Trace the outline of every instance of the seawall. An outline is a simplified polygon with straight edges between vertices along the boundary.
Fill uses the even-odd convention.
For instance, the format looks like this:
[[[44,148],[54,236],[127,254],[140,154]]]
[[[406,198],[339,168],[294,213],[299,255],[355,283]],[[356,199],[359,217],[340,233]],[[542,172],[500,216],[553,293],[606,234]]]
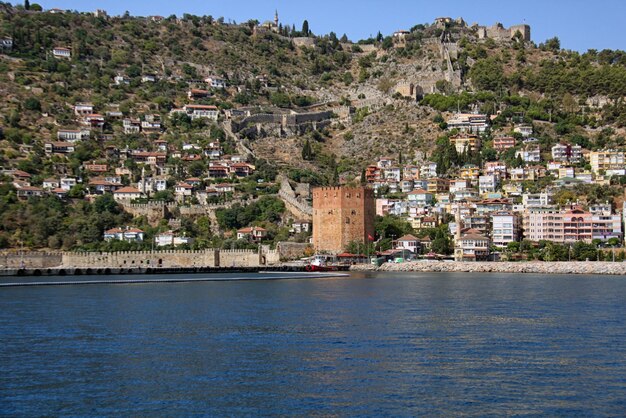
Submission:
[[[601,275],[626,275],[626,263],[622,262],[509,262],[442,262],[435,261],[429,262],[386,263],[377,268],[370,265],[356,265],[351,267],[351,271],[379,271],[402,272],[458,272],[487,273],[515,273],[550,274],[578,274]]]

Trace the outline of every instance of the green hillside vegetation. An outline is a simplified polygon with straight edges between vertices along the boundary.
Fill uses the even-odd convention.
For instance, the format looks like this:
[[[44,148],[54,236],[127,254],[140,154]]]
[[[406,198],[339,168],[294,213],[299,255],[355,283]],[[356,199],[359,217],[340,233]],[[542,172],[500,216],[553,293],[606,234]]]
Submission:
[[[491,144],[495,135],[513,133],[514,123],[532,124],[544,155],[559,141],[568,141],[590,150],[626,146],[626,52],[605,50],[582,53],[562,50],[557,37],[538,45],[517,40],[503,43],[477,39],[470,29],[452,24],[445,29],[460,49],[450,62],[461,78],[460,88],[442,79],[436,82],[436,93],[427,94],[416,103],[394,91],[397,83],[406,81],[398,66],[408,65],[421,75],[444,71],[441,58],[426,40],[440,39],[444,30],[428,24],[415,24],[402,47],[383,34],[350,44],[347,37],[334,34],[314,35],[307,21],[298,31],[293,24],[281,24],[275,33],[258,26],[258,20],[234,24],[209,16],[170,16],[159,22],[127,15],[108,18],[70,11],[57,14],[22,10],[0,2],[0,36],[13,38],[13,50],[0,53],[0,82],[5,100],[0,103],[0,167],[29,172],[32,184],[39,187],[46,178],[62,175],[78,176],[83,182],[71,190],[67,202],[50,197],[18,200],[8,177],[2,186],[0,247],[109,249],[101,240],[104,229],[131,223],[144,228],[150,236],[168,226],[150,227],[145,219],[132,219],[115,204],[102,204],[104,196],[91,203],[82,200],[89,179],[98,176],[82,167],[88,161],[128,169],[130,173],[122,176],[123,185],[136,185],[142,175],[157,174],[129,159],[120,164],[120,150],[158,151],[157,139],[168,141],[168,188],[189,177],[204,177],[210,159],[193,149],[182,149],[186,143],[203,149],[216,142],[227,156],[240,153],[242,143],[256,151],[247,161],[257,168],[251,177],[229,179],[244,198],[275,194],[279,186],[270,183],[282,172],[292,180],[324,185],[356,180],[371,159],[390,153],[411,159],[419,150],[438,163],[439,175],[453,175],[461,165],[502,159],[512,166],[520,166],[514,154],[521,145],[498,156]],[[217,122],[168,113],[191,102],[186,93],[191,89],[205,89],[207,74],[224,78],[227,88],[211,90],[207,97],[194,99],[193,104],[216,105],[220,110],[253,107],[259,112],[318,111],[368,100],[385,104],[378,107],[363,105],[345,120],[320,129],[309,128],[300,135],[269,134],[261,139],[251,135],[234,140],[221,119]],[[56,139],[58,129],[77,127],[73,106],[81,102],[91,102],[98,113],[117,110],[126,118],[144,119],[154,113],[162,119],[162,133],[124,134],[121,119],[107,118],[102,130],[106,137],[79,142],[69,156],[46,155],[43,143]],[[450,144],[445,122],[451,111],[479,111],[495,118],[483,138],[481,152],[459,154]],[[272,195],[252,203],[218,211],[219,228],[230,230],[253,224],[266,226],[283,222],[285,210]],[[207,219],[183,221],[183,230],[198,238],[198,245],[227,245],[210,232]],[[53,47],[71,47],[71,60],[53,58]],[[313,38],[314,46],[296,46],[293,37]],[[175,200],[171,190],[152,196],[152,200]],[[285,235],[283,224],[273,228],[270,241]],[[601,97],[603,106],[591,106],[587,100]],[[144,75],[156,75],[156,82],[141,82]],[[202,187],[222,181],[203,178]],[[116,75],[126,79],[118,85],[113,81]]]

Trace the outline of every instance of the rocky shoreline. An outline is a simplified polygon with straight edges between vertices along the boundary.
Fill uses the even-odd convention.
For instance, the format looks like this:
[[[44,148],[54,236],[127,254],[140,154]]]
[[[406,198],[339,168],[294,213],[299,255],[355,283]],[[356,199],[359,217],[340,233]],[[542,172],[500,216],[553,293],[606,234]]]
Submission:
[[[626,275],[626,262],[620,262],[505,262],[408,262],[406,263],[386,263],[378,268],[372,265],[355,265],[351,267],[350,271],[379,271],[402,272],[461,272],[484,273],[521,273],[544,274],[578,274],[601,275]]]

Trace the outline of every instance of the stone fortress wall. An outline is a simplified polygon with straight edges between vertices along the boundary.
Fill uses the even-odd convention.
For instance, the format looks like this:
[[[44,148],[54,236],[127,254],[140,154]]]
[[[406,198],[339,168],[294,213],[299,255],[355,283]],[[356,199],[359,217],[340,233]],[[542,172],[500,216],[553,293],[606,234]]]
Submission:
[[[263,247],[260,251],[250,250],[231,250],[209,249],[195,251],[191,250],[147,251],[97,252],[68,252],[62,253],[62,262],[56,266],[88,268],[118,268],[157,267],[171,268],[176,267],[257,267],[267,265],[274,265],[279,263],[280,257],[277,250],[271,250]]]
[[[479,39],[483,39],[488,38],[501,41],[511,40],[515,36],[518,31],[521,35],[524,42],[531,42],[531,29],[529,25],[524,24],[514,25],[509,28],[505,28],[501,23],[497,23],[491,27],[479,26],[477,28],[477,34]]]
[[[0,252],[0,268],[19,268],[23,267],[36,268],[49,268],[59,266],[62,261],[62,252],[45,252],[23,251],[8,251],[4,252]]]

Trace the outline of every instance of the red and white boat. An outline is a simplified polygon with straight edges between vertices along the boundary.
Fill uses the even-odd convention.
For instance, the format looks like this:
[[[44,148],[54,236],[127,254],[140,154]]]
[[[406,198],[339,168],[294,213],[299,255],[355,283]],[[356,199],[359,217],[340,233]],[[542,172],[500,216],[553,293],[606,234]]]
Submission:
[[[332,263],[336,260],[334,256],[324,255],[315,255],[311,262],[305,266],[305,270],[309,272],[315,272],[338,271],[340,266]]]

